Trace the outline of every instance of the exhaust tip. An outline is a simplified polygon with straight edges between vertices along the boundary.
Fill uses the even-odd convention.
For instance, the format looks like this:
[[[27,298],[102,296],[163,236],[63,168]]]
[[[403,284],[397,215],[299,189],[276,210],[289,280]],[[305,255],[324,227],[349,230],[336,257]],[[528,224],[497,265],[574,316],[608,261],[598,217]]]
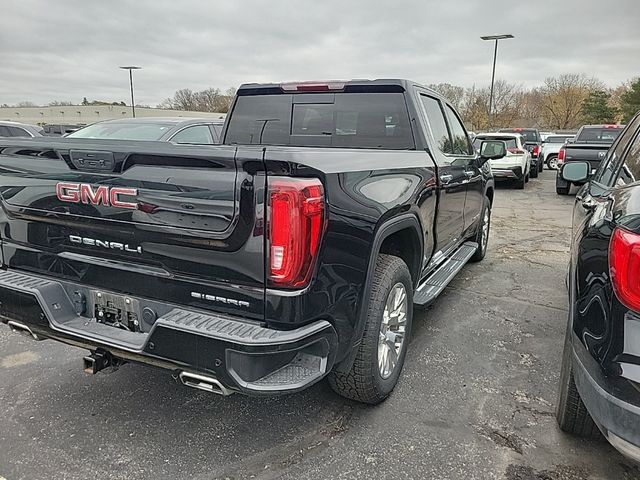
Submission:
[[[13,332],[32,337],[36,342],[43,339],[39,337],[26,325],[15,321],[8,321],[7,323],[10,328]]]
[[[229,389],[223,385],[215,378],[199,374],[183,371],[179,372],[179,378],[184,385],[193,388],[225,396],[231,395],[234,391]]]

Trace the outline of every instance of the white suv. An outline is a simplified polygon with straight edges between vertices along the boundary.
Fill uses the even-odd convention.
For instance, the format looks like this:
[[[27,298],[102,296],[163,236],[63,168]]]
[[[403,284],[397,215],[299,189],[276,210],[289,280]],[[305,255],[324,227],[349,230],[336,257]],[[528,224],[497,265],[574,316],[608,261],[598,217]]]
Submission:
[[[477,150],[483,140],[500,140],[505,142],[507,149],[507,155],[500,159],[490,161],[492,171],[496,180],[502,179],[515,180],[516,187],[523,190],[529,179],[531,164],[531,155],[524,145],[525,141],[521,134],[513,133],[480,133],[474,139],[474,146]]]

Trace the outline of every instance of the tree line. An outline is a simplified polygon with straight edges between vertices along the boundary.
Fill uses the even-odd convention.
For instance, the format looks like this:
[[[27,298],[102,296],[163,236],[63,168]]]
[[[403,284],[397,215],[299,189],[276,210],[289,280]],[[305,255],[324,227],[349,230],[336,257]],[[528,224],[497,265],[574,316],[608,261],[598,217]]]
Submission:
[[[546,78],[542,85],[528,89],[516,84],[501,80],[495,81],[491,128],[515,126],[557,130],[573,130],[584,124],[611,123],[626,123],[640,108],[640,78],[629,80],[614,88],[608,87],[598,79],[581,74],[565,74]],[[444,83],[428,85],[447,98],[461,114],[468,128],[475,131],[489,129],[489,107],[490,87],[465,87]],[[160,102],[156,107],[177,110],[227,113],[237,89],[230,88],[223,92],[218,88],[211,87],[200,91],[194,91],[188,88],[177,90],[173,96]],[[117,105],[126,106],[125,102],[88,101],[85,96],[81,105]],[[73,105],[70,101],[52,101],[48,106],[60,106]],[[24,101],[14,105],[18,107],[36,106],[33,102]]]
[[[491,128],[514,126],[558,130],[573,130],[584,124],[615,123],[626,123],[640,108],[640,78],[630,80],[615,88],[610,88],[597,79],[581,74],[565,74],[554,77],[548,77],[541,86],[527,89],[504,80],[495,81]],[[472,87],[466,88],[446,83],[428,85],[448,99],[461,114],[468,128],[477,131],[489,129],[489,109],[490,87]]]

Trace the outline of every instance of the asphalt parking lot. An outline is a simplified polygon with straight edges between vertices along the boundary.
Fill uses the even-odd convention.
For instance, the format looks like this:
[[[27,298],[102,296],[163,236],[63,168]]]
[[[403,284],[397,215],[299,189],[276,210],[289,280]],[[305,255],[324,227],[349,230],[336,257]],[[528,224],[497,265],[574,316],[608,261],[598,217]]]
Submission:
[[[640,478],[640,468],[626,461],[605,442],[582,441],[559,432],[553,415],[567,305],[564,277],[569,248],[572,197],[556,196],[552,172],[546,171],[523,191],[502,187],[496,193],[489,251],[483,263],[468,265],[430,309],[418,311],[404,373],[394,394],[379,407],[364,407],[337,397],[324,382],[300,394],[264,400],[236,395],[224,398],[180,386],[164,371],[128,364],[117,371],[87,377],[80,367],[84,351],[49,341],[37,343],[0,328],[0,479],[49,479],[268,478],[309,479],[395,478],[551,480]]]

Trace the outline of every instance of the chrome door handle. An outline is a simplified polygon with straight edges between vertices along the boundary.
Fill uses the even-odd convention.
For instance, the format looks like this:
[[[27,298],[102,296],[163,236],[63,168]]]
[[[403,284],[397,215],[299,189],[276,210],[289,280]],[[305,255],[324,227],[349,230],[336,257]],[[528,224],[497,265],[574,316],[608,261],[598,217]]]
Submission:
[[[446,185],[446,184],[450,183],[453,179],[453,175],[449,174],[444,174],[446,175],[441,175],[440,178],[441,182]]]

